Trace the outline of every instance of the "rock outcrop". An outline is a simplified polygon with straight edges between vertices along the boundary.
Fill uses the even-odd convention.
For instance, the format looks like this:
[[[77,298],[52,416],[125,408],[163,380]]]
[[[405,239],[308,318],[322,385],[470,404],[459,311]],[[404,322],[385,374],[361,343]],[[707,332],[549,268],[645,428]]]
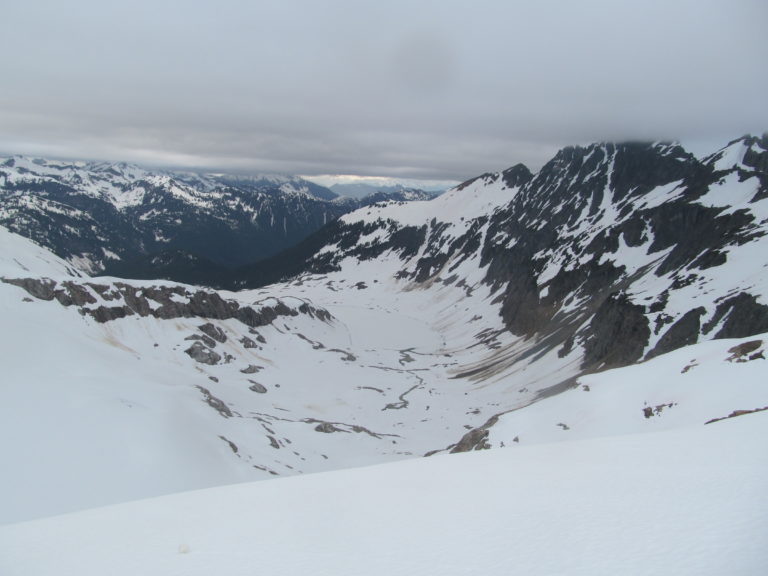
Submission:
[[[57,282],[46,278],[0,278],[3,282],[21,287],[33,297],[44,300],[56,300],[64,306],[76,306],[83,315],[88,316],[99,322],[107,322],[136,315],[143,317],[151,316],[160,319],[189,318],[202,318],[216,320],[235,319],[251,328],[269,325],[280,316],[294,316],[305,314],[322,321],[329,321],[333,318],[328,311],[303,302],[290,306],[281,300],[271,299],[269,303],[247,306],[233,299],[224,299],[218,292],[210,290],[199,290],[191,291],[185,286],[173,284],[141,287],[122,282],[106,285],[92,282],[76,283],[72,281]],[[225,342],[227,337],[221,329],[207,322],[198,328],[205,336],[219,342]]]

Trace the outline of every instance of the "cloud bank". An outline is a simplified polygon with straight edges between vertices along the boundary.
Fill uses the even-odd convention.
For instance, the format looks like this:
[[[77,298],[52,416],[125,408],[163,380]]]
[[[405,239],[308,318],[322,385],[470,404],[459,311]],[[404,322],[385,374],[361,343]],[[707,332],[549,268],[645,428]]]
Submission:
[[[27,0],[2,7],[7,29],[0,39],[3,88],[0,98],[0,150],[9,153],[126,160],[147,164],[233,170],[311,174],[349,174],[460,180],[522,161],[535,169],[563,145],[615,139],[677,139],[726,141],[743,133],[768,130],[768,76],[763,72],[768,56],[768,4],[761,0],[647,0],[640,2],[601,0],[520,2],[514,1],[404,1],[282,0],[202,2],[174,0],[138,1],[124,5],[84,0],[67,2]]]

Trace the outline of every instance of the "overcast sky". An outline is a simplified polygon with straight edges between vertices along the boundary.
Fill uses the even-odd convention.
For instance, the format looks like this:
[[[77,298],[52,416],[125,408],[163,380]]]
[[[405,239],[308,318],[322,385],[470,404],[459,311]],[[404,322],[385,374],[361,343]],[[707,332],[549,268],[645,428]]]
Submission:
[[[135,0],[128,2],[73,0],[2,0],[3,31],[0,37],[0,152],[66,157],[125,160],[142,164],[303,174],[347,174],[460,180],[522,162],[536,170],[561,146],[610,139],[681,139],[725,142],[744,133],[768,131],[768,3],[764,0],[527,0],[210,0]]]

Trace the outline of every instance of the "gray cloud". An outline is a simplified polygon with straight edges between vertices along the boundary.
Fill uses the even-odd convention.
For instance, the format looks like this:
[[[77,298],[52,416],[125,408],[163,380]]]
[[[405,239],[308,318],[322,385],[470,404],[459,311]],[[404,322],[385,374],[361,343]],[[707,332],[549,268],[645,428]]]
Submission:
[[[389,176],[462,179],[522,161],[536,168],[562,145],[608,139],[725,139],[768,129],[768,76],[763,71],[768,55],[768,5],[762,0],[646,0],[642,2],[603,0],[517,2],[500,0],[379,2],[330,0],[226,1],[139,0],[122,6],[84,0],[68,2],[27,0],[3,7],[6,29],[0,40],[3,90],[0,94],[0,148],[6,152],[117,159],[152,164],[316,174],[347,173]]]

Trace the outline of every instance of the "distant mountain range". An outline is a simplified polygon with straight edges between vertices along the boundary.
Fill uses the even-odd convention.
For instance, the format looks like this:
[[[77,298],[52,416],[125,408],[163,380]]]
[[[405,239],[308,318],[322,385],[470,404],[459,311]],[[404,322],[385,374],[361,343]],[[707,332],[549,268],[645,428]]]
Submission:
[[[384,192],[363,200],[343,198],[331,190],[298,177],[263,175],[249,177],[185,172],[153,171],[122,163],[92,162],[70,162],[15,156],[0,159],[0,224],[46,247],[84,271],[139,278],[164,278],[196,283],[217,284],[217,278],[225,278],[231,269],[270,257],[295,244],[327,223],[360,206],[379,201],[424,199],[429,195],[411,190]]]
[[[399,195],[407,194],[409,192],[418,192],[420,197],[417,199],[428,199],[438,196],[446,190],[444,189],[433,189],[423,190],[401,185],[374,185],[363,183],[339,183],[331,185],[329,189],[341,196],[358,199],[367,199],[375,195],[395,198]]]

